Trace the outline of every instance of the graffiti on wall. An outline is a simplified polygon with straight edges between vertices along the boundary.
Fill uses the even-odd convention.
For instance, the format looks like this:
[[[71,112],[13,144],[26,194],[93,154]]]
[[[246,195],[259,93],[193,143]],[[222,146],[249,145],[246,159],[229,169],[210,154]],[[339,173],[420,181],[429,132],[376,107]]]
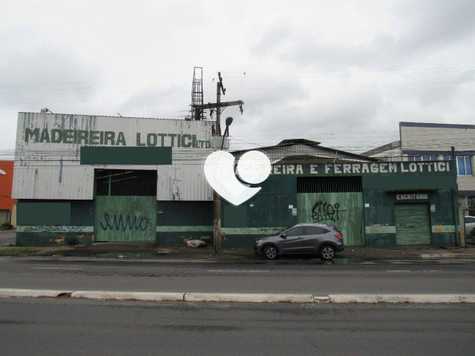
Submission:
[[[145,231],[149,228],[150,222],[148,218],[141,216],[137,216],[118,214],[114,214],[104,213],[102,221],[99,221],[100,226],[104,231],[111,230],[126,232],[127,231]]]
[[[319,200],[313,205],[312,212],[312,218],[315,223],[329,222],[338,223],[341,217],[341,213],[346,210],[342,209],[339,203],[327,203],[329,202]]]

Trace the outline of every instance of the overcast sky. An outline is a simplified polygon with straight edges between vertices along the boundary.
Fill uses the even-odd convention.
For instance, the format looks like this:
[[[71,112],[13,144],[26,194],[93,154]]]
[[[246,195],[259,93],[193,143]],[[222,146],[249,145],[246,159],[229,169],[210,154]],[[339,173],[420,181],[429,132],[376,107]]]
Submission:
[[[225,1],[172,0],[128,1],[2,0],[0,22],[0,150],[14,149],[17,111],[38,111],[43,107],[51,108],[52,112],[163,117],[184,117],[189,109],[193,66],[203,66],[205,73],[205,102],[214,101],[216,72],[221,71],[228,91],[223,100],[242,99],[245,103],[243,116],[238,110],[226,109],[223,115],[235,117],[231,131],[235,148],[273,144],[284,138],[305,138],[319,141],[328,146],[359,152],[398,138],[398,121],[415,121],[475,124],[475,0],[317,1]]]

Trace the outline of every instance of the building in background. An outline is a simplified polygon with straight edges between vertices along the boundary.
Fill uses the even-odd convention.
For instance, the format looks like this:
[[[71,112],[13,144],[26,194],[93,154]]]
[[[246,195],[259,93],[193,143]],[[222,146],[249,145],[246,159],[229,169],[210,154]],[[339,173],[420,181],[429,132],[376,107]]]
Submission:
[[[464,215],[470,215],[475,216],[475,125],[407,122],[399,122],[400,140],[373,149],[362,154],[386,160],[396,159],[400,159],[412,161],[427,161],[452,160],[452,146],[454,149],[454,153],[456,166],[459,207],[459,221],[462,222]]]
[[[368,156],[387,160],[400,159],[414,161],[452,160],[452,147],[454,147],[457,172],[458,193],[465,211],[471,215],[475,215],[475,125],[449,124],[406,122],[399,122],[400,140],[378,147],[363,153]]]
[[[12,196],[13,169],[14,165],[13,161],[4,160],[0,160],[0,225],[5,223],[14,225],[14,209],[15,203]]]
[[[205,179],[202,167],[204,160],[213,148],[212,122],[204,120],[193,121],[128,117],[115,117],[91,115],[40,113],[19,113],[18,120],[14,174],[13,195],[17,201],[17,245],[40,245],[73,241],[79,238],[89,238],[95,241],[157,241],[162,244],[173,243],[185,237],[198,237],[211,233],[212,217],[212,192]]]
[[[224,245],[234,247],[252,246],[257,238],[278,232],[298,223],[319,223],[334,224],[343,232],[345,244],[349,246],[374,246],[381,247],[422,245],[453,246],[457,244],[456,231],[456,171],[451,161],[424,162],[396,161],[383,161],[321,146],[317,141],[301,140],[283,140],[279,145],[257,148],[269,156],[273,165],[271,175],[262,185],[262,190],[248,201],[237,207],[227,203],[223,204],[222,224],[225,236]],[[299,246],[299,240],[289,241],[290,248],[301,249],[309,246]],[[246,150],[234,152],[238,158]]]

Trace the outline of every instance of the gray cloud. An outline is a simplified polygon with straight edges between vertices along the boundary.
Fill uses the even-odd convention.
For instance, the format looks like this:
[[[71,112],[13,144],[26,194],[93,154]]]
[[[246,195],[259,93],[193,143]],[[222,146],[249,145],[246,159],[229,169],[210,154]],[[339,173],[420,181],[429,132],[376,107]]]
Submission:
[[[16,108],[20,111],[28,108],[38,110],[43,106],[61,107],[65,108],[72,104],[83,103],[93,97],[98,83],[98,74],[96,70],[81,61],[74,52],[63,48],[37,48],[32,50],[6,53],[3,62],[0,66],[0,76],[2,80],[0,84],[0,104],[5,108]]]
[[[186,95],[191,90],[186,87],[177,85],[165,87],[165,86],[155,85],[157,86],[150,86],[144,89],[137,91],[126,99],[122,104],[120,104],[118,109],[122,115],[139,115],[161,117],[183,117],[187,115],[187,107],[189,104],[189,99]]]
[[[357,44],[348,44],[334,43],[321,40],[318,35],[313,35],[304,30],[300,30],[277,23],[260,37],[251,49],[253,54],[259,56],[276,56],[288,62],[301,64],[307,66],[319,66],[331,70],[344,70],[348,67],[359,67],[377,69],[393,69],[409,63],[419,56],[428,55],[431,51],[435,51],[442,47],[458,43],[475,32],[475,3],[471,0],[437,1],[422,0],[399,3],[394,8],[400,17],[394,24],[395,28],[394,32],[379,33],[371,40]]]
[[[474,33],[475,29],[475,3],[471,0],[452,0],[448,1],[442,0],[421,0],[417,1],[408,1],[396,8],[396,13],[408,22],[407,29],[402,41],[401,50],[410,51],[420,51],[433,48],[440,45],[446,45],[452,42],[459,42]]]
[[[377,91],[361,89],[358,96],[354,91],[346,94],[336,95],[332,101],[306,101],[304,105],[290,104],[286,101],[282,101],[266,108],[266,112],[253,112],[249,113],[245,124],[238,120],[233,128],[233,138],[236,148],[261,141],[264,137],[264,144],[271,144],[285,138],[306,138],[316,140],[328,145],[337,145],[346,142],[347,146],[354,146],[355,135],[365,133],[366,137],[371,136],[371,130],[377,130],[382,128],[378,121],[378,117],[383,109],[383,100]]]

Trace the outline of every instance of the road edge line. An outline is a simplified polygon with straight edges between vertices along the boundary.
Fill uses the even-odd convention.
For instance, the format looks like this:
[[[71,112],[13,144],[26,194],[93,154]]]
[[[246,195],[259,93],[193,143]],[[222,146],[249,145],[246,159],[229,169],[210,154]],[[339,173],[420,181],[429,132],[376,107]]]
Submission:
[[[353,303],[374,304],[380,303],[397,304],[458,304],[467,303],[471,304],[475,303],[475,294],[465,294],[460,294],[330,294],[329,297],[330,303],[337,304],[349,304]]]
[[[358,294],[333,294],[325,295],[278,293],[212,293],[190,292],[153,292],[119,291],[81,290],[75,291],[65,290],[0,288],[0,298],[61,298],[128,301],[165,302],[200,303],[218,303],[222,302],[235,303],[280,303],[303,304],[376,304],[380,303],[393,304],[475,304],[475,294]]]

